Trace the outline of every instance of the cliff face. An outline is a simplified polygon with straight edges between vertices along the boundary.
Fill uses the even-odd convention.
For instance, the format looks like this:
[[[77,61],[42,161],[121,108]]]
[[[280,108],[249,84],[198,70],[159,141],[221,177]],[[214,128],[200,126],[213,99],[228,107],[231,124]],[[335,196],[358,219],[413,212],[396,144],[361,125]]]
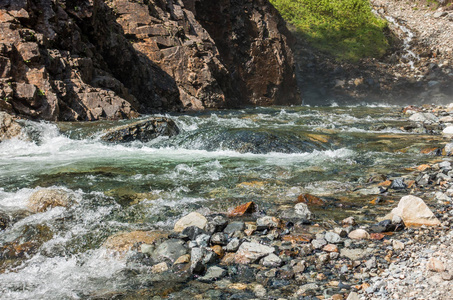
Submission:
[[[285,28],[279,15],[267,1],[225,0],[213,2],[201,0],[152,0],[148,1],[110,0],[59,1],[55,0],[2,0],[0,7],[0,110],[8,110],[34,118],[53,120],[86,120],[126,118],[135,116],[140,113],[194,109],[234,107],[252,104],[262,105],[299,103],[293,69],[293,57],[288,45]]]

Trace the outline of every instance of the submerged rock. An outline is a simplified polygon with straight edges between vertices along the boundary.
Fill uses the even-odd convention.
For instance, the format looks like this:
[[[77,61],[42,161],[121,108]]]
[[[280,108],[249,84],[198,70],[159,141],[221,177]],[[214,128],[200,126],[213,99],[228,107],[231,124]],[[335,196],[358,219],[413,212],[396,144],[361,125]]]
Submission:
[[[60,206],[65,207],[69,205],[71,200],[70,195],[65,191],[61,189],[42,189],[37,191],[30,196],[28,200],[27,206],[31,211],[36,212],[43,212],[50,208]]]
[[[134,245],[139,243],[146,244],[153,244],[157,241],[162,239],[167,238],[168,234],[163,232],[155,231],[134,231],[130,232],[125,232],[119,233],[109,237],[104,243],[103,246],[105,248],[117,252],[125,252],[131,249]]]
[[[151,257],[155,262],[162,262],[168,260],[173,263],[180,257],[187,254],[187,247],[186,249],[185,244],[182,240],[176,239],[170,239],[163,242],[158,246],[154,252]]]
[[[406,226],[420,226],[424,225],[429,226],[435,226],[440,225],[440,221],[435,217],[433,213],[425,203],[422,199],[412,195],[408,195],[401,198],[401,199],[397,207],[392,210],[391,213],[384,217],[384,219],[393,219],[394,216],[400,216]]]
[[[14,117],[4,112],[0,112],[0,142],[18,136],[21,132],[22,128],[16,121]]]
[[[160,136],[166,136],[170,137],[179,134],[179,129],[172,119],[165,118],[155,118],[136,122],[126,125],[111,129],[101,136],[101,139],[108,142],[129,142],[137,140],[143,142],[147,142]]]

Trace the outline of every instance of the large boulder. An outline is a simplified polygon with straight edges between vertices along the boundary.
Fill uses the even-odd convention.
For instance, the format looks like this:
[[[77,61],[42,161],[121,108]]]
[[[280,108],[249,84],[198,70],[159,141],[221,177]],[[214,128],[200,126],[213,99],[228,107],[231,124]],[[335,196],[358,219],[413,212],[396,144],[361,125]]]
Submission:
[[[207,223],[207,219],[202,215],[201,214],[196,212],[193,212],[183,217],[176,222],[174,226],[174,231],[178,232],[182,232],[185,228],[192,226],[195,226],[203,230]]]
[[[254,242],[245,242],[241,244],[241,245],[235,255],[235,263],[246,264],[254,263],[260,259],[267,256],[275,251],[274,247],[271,247]]]
[[[111,129],[101,136],[101,139],[108,142],[129,142],[137,140],[143,142],[147,142],[160,136],[166,136],[170,137],[179,134],[179,129],[176,125],[173,120],[166,118],[153,118],[151,119],[136,122],[126,125]]]
[[[406,226],[420,226],[424,225],[429,226],[435,226],[440,225],[440,222],[429,208],[422,199],[412,195],[408,195],[401,198],[399,203],[397,207],[395,208],[386,216],[382,219],[387,219],[392,220],[394,216],[399,216],[404,222]]]
[[[16,122],[14,117],[10,115],[5,112],[0,112],[0,142],[4,140],[10,139],[19,135],[20,135],[22,127]]]

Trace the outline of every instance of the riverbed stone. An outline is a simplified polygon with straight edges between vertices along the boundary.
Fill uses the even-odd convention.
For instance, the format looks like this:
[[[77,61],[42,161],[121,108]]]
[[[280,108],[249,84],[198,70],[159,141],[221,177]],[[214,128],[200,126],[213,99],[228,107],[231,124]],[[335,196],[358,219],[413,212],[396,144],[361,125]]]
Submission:
[[[259,259],[272,253],[275,251],[274,247],[271,247],[254,242],[243,242],[240,246],[235,256],[235,262],[241,264],[248,264],[253,263],[259,260]]]
[[[315,239],[311,241],[311,245],[312,244],[314,249],[320,249],[326,245],[327,245],[327,241],[324,239]]]
[[[282,262],[282,259],[273,253],[270,254],[261,259],[261,263],[263,266],[270,267],[277,267],[281,266]]]
[[[187,254],[187,249],[185,245],[184,241],[177,239],[170,239],[163,242],[156,248],[151,257],[154,261],[159,262],[163,261],[168,260],[173,264],[177,259],[183,255]]]
[[[227,234],[231,234],[236,232],[239,231],[244,231],[246,227],[244,222],[238,221],[234,222],[232,222],[227,225],[223,232]]]
[[[204,216],[197,212],[192,212],[177,221],[174,226],[174,231],[178,232],[182,232],[185,228],[192,226],[196,226],[200,228],[200,229],[204,229],[207,223],[207,219]]]
[[[370,237],[369,233],[363,229],[358,229],[351,231],[348,235],[348,236],[351,240],[352,239],[356,240],[369,239]]]
[[[186,237],[191,240],[195,240],[198,236],[202,234],[206,234],[206,231],[197,226],[191,226],[184,228],[182,231],[182,236]]]
[[[341,238],[340,235],[334,232],[329,231],[328,233],[327,231],[324,237],[324,238],[328,243],[332,243],[333,244],[341,242]]]
[[[280,226],[281,222],[281,220],[275,217],[269,216],[265,216],[261,218],[258,218],[256,221],[257,228],[258,230],[268,228],[276,228]]]
[[[414,114],[409,117],[409,120],[417,122],[423,122],[427,121],[438,122],[438,118],[433,114],[431,113],[427,113],[419,112]]]
[[[354,249],[344,248],[340,250],[340,256],[343,257],[349,258],[350,260],[354,261],[363,259],[364,257],[371,253],[372,252],[368,249]]]
[[[304,219],[309,220],[311,219],[313,215],[311,211],[309,209],[307,205],[308,204],[302,203],[299,203],[294,206],[295,211],[296,215],[300,218]]]
[[[251,214],[257,211],[257,206],[254,202],[250,201],[250,202],[245,203],[236,207],[228,213],[228,217],[242,216],[246,214]]]
[[[211,282],[216,281],[226,276],[227,275],[227,271],[224,269],[220,267],[216,266],[211,266],[213,267],[209,267],[205,275],[199,278],[200,281],[205,282]]]
[[[33,212],[43,212],[47,210],[58,206],[65,207],[70,204],[71,198],[69,193],[62,189],[42,189],[35,192],[29,197],[27,205],[28,209]]]
[[[429,271],[440,272],[444,272],[446,268],[444,264],[437,258],[432,257],[432,258],[429,259],[427,264],[427,268]]]
[[[168,234],[164,232],[160,231],[133,231],[131,232],[124,232],[118,233],[110,237],[104,242],[103,247],[116,252],[125,252],[129,250],[136,244],[143,244],[151,245],[163,239],[167,238]]]
[[[384,219],[392,219],[394,215],[400,216],[405,225],[409,227],[412,226],[420,226],[424,225],[429,226],[435,226],[440,225],[440,221],[435,217],[433,213],[425,203],[422,199],[412,195],[408,195],[401,198],[400,202],[399,202],[397,207],[392,210],[391,213],[384,217]]]
[[[169,269],[167,264],[166,262],[163,262],[156,264],[151,267],[151,271],[154,273],[159,273],[167,271]]]
[[[238,249],[240,245],[240,240],[237,238],[232,238],[228,243],[225,248],[226,251],[231,252],[236,252]]]
[[[228,242],[227,238],[224,233],[220,232],[216,232],[218,233],[214,233],[211,237],[211,243],[214,245],[221,245],[223,246],[228,244]]]

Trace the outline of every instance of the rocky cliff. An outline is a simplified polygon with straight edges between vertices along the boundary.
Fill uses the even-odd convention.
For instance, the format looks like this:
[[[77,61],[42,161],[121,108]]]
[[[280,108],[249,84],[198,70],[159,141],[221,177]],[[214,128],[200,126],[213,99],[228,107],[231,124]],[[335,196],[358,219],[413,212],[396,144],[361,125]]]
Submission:
[[[0,109],[13,112],[37,119],[56,120],[87,120],[127,118],[143,113],[189,109],[222,108],[252,105],[292,104],[299,102],[293,68],[293,59],[284,23],[276,11],[267,1],[225,0],[212,2],[205,0],[104,0],[65,1],[57,0],[1,0],[0,8]]]

